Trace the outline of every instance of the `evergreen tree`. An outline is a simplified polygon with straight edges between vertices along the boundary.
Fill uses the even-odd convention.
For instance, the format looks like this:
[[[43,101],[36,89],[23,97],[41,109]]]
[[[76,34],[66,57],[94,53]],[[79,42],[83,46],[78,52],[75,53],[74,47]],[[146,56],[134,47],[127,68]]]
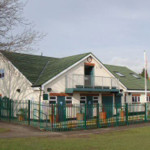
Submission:
[[[141,71],[140,75],[145,78],[145,68],[143,68],[142,73]],[[147,79],[149,79],[149,76],[147,71],[146,74]]]

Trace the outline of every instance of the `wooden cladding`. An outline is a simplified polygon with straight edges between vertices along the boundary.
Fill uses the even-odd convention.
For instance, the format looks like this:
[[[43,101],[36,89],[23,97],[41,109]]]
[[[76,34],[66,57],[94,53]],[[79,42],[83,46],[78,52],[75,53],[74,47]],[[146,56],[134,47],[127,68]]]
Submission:
[[[85,63],[85,66],[95,66],[95,64],[93,63]]]
[[[50,96],[72,96],[72,94],[62,93],[50,93]]]

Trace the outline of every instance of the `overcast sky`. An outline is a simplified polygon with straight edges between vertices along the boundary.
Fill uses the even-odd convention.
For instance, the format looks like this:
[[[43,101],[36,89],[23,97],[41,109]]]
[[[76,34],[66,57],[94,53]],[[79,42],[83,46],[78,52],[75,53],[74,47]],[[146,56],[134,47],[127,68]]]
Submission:
[[[77,54],[88,52],[91,52],[97,56],[102,62],[107,64],[124,65],[129,67],[135,71],[140,72],[144,65],[144,50],[148,51],[147,52],[149,63],[150,61],[150,0],[29,0],[25,8],[24,16],[34,23],[37,29],[41,32],[47,33],[47,36],[40,42],[38,54],[42,53],[47,56],[58,57],[62,57]],[[150,70],[150,64],[149,66],[149,72]]]

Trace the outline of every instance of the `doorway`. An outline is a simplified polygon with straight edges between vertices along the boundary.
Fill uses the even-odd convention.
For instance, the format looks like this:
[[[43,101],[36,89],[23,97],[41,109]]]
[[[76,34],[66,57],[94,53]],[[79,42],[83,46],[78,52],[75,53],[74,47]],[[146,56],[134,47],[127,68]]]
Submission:
[[[92,119],[93,117],[93,96],[87,96],[87,119]]]
[[[92,66],[85,66],[85,71],[84,69],[85,74],[84,83],[85,83],[85,87],[89,87],[89,88],[93,86],[94,84],[94,67]]]
[[[113,116],[113,96],[108,96],[110,95],[106,96],[102,96],[102,103],[104,111],[106,112],[107,118],[109,118]]]
[[[58,110],[58,118],[59,122],[66,121],[66,107],[65,96],[58,96],[57,98],[58,108],[57,106]]]

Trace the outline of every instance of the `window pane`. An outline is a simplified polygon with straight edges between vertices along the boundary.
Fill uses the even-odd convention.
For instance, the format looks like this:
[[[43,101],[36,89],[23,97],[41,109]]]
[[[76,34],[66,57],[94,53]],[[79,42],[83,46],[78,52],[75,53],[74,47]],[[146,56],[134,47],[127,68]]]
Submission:
[[[85,100],[80,100],[80,104],[85,104]]]
[[[72,101],[66,101],[66,104],[72,104]]]
[[[50,99],[54,99],[55,101],[56,97],[52,96],[51,96]]]
[[[133,96],[132,98],[132,102],[135,102],[135,98]]]
[[[94,100],[93,102],[94,104],[98,104],[98,100]]]
[[[66,97],[67,100],[72,100],[72,97]]]
[[[140,102],[140,97],[138,97],[138,102]]]
[[[85,100],[87,98],[85,96],[81,96],[80,98],[81,100]]]
[[[56,101],[49,101],[49,104],[56,104]]]
[[[137,97],[135,95],[135,102],[137,102]]]
[[[94,100],[98,100],[99,97],[98,96],[94,96],[93,98]]]

